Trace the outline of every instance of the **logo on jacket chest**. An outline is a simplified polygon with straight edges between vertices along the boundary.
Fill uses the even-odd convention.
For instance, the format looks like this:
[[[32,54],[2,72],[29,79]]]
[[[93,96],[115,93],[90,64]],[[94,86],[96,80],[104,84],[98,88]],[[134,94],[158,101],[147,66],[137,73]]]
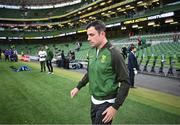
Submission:
[[[105,55],[102,55],[100,59],[101,64],[102,63],[105,63],[107,58]]]

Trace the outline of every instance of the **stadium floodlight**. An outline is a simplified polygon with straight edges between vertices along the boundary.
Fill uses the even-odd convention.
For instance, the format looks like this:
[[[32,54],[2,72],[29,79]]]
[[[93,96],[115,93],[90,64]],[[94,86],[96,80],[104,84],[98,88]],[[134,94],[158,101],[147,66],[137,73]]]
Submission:
[[[122,30],[126,30],[126,26],[122,26],[121,29]]]
[[[48,28],[52,28],[52,25],[47,25]]]
[[[178,24],[178,22],[172,22],[169,24]]]
[[[160,25],[161,24],[157,24],[153,25],[153,27],[159,27]]]
[[[104,11],[102,14],[101,12],[101,15],[105,15]]]
[[[143,2],[144,1],[141,1],[137,2],[137,4],[142,4]]]
[[[108,2],[107,0],[107,3],[111,3],[112,1],[113,0],[109,0]]]
[[[64,25],[62,24],[57,25],[62,28]]]
[[[103,2],[99,5],[102,6],[106,4],[107,3]]]
[[[151,26],[155,24],[155,23],[156,22],[152,21],[148,23],[148,26]]]
[[[119,7],[117,9],[118,11],[122,9],[123,8]]]
[[[133,27],[131,28],[138,28],[138,25],[136,24],[131,26]]]
[[[151,2],[158,2],[160,0],[154,0]]]
[[[95,20],[97,18],[95,17],[90,16],[89,19],[91,20]]]
[[[0,39],[6,39],[6,37],[0,37]]]
[[[72,27],[74,24],[75,23],[68,23],[68,25]]]
[[[143,27],[144,26],[139,26],[138,29],[142,29]]]
[[[137,5],[138,6],[147,6],[147,3],[143,3],[143,2]]]
[[[108,13],[111,13],[113,11],[108,11]]]
[[[128,8],[131,6],[129,5],[124,6],[127,8]]]
[[[91,7],[90,7],[86,10],[91,10],[93,8]]]
[[[165,23],[170,23],[174,22],[173,18],[169,18],[165,20]]]
[[[133,9],[135,8],[132,6],[131,5],[128,9],[128,10]]]

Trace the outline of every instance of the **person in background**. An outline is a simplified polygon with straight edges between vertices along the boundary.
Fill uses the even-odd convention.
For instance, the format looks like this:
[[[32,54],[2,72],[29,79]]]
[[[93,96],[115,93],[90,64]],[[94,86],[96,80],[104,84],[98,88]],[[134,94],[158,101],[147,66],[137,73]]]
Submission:
[[[14,61],[14,52],[11,47],[9,50],[9,57],[10,61]]]
[[[14,61],[17,62],[18,62],[18,53],[16,49],[14,48],[13,52],[14,56]]]
[[[128,58],[127,57],[127,49],[124,45],[122,48],[122,50],[124,59]]]
[[[48,74],[54,74],[53,71],[52,60],[54,56],[53,52],[52,52],[48,46],[45,46],[47,54],[46,59],[46,63],[48,70]]]
[[[41,47],[38,53],[39,60],[41,68],[41,72],[45,72],[46,70],[46,66],[45,65],[47,53],[46,52],[44,49],[44,47]]]
[[[90,23],[86,26],[87,32],[88,40],[91,46],[91,48],[88,53],[88,68],[87,72],[82,79],[75,88],[71,90],[70,94],[72,98],[77,95],[81,88],[84,87],[89,81],[89,89],[91,97],[91,116],[92,124],[111,124],[113,119],[115,116],[119,108],[123,103],[128,94],[129,88],[130,87],[129,82],[128,72],[126,67],[122,53],[114,46],[107,40],[105,31],[106,29],[105,24],[101,21],[96,20]]]
[[[5,49],[4,52],[5,61],[10,61],[9,57],[10,53],[9,55],[9,50],[7,49]]]
[[[129,55],[128,58],[128,68],[129,72],[130,82],[131,88],[135,88],[134,85],[134,79],[136,73],[137,75],[137,70],[139,70],[139,65],[138,67],[137,59],[135,55],[136,51],[136,48],[134,44],[131,44],[130,49]]]
[[[64,50],[62,50],[61,55],[61,67],[65,68],[64,67],[66,59],[64,54]]]

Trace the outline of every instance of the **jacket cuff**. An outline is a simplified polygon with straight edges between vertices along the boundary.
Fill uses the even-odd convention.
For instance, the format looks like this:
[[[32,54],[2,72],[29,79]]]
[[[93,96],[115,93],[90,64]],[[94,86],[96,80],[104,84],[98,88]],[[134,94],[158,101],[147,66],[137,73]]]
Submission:
[[[81,80],[76,87],[77,88],[80,90],[82,87]]]
[[[120,105],[118,105],[115,103],[111,106],[117,110],[120,108]]]

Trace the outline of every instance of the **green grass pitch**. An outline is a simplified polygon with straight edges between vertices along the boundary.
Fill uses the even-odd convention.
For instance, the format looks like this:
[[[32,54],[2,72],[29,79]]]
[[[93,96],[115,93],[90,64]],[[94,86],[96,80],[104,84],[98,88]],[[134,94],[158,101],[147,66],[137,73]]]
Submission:
[[[7,62],[0,62],[0,124],[91,124],[90,117],[90,98],[88,89],[88,85],[81,90],[79,94],[75,98],[71,99],[70,96],[70,90],[75,87],[77,83],[81,78],[83,74],[58,68],[54,68],[56,74],[52,75],[48,75],[46,71],[46,73],[40,73],[40,64],[30,62],[26,63],[22,62],[15,63]],[[112,124],[180,124],[180,97],[160,92],[138,87],[137,89],[132,89],[123,105],[119,110],[117,115]],[[8,67],[12,65],[18,67],[22,65],[26,65],[30,67],[31,71],[14,72]]]

